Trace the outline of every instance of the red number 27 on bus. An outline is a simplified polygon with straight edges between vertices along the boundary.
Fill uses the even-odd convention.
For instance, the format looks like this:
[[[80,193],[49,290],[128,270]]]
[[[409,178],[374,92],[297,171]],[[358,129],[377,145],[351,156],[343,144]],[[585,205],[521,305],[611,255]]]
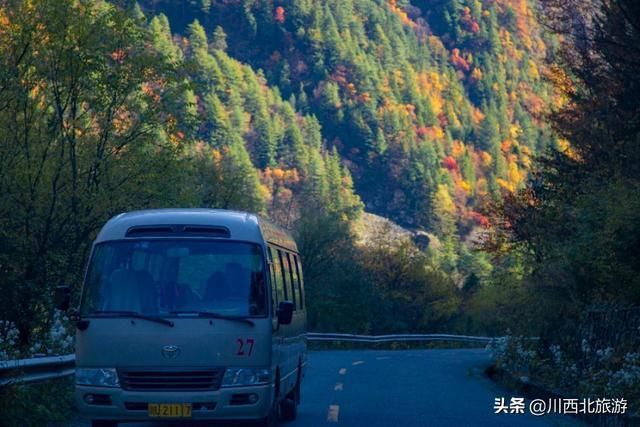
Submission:
[[[254,344],[254,340],[255,339],[251,338],[242,339],[244,338],[239,338],[235,341],[238,345],[236,356],[251,356],[253,350]]]

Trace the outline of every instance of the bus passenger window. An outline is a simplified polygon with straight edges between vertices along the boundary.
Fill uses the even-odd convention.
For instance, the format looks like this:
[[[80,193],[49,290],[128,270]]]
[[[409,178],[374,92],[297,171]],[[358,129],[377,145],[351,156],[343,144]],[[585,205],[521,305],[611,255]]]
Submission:
[[[283,258],[283,256],[282,251],[278,250],[278,255],[283,286],[284,292],[284,300],[289,300],[287,281],[286,277],[287,275],[285,264]]]
[[[276,283],[277,295],[278,303],[287,300],[286,290],[284,285],[281,260],[280,251],[274,251],[279,255],[275,257],[273,265],[276,278]]]
[[[271,294],[272,304],[272,311],[275,315],[277,308],[279,299],[277,292],[277,284],[275,266],[274,258],[273,254],[274,250],[269,246],[267,252],[268,253],[269,263],[270,290]]]
[[[298,305],[296,301],[296,294],[295,290],[296,286],[296,280],[294,280],[294,270],[292,266],[291,259],[292,255],[286,252],[286,264],[288,272],[288,276],[291,292],[291,299],[294,306],[294,310],[297,310]]]
[[[293,258],[294,276],[296,278],[297,288],[297,293],[299,301],[298,305],[300,309],[304,309],[304,300],[302,290],[302,278],[300,272],[299,261],[297,255],[292,255]]]

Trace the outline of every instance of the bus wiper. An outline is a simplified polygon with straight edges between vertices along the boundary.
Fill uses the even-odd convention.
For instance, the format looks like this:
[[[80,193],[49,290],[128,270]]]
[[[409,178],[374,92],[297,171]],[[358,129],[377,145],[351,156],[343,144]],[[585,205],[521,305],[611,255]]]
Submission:
[[[255,323],[249,319],[245,317],[237,316],[230,316],[208,311],[170,311],[169,314],[184,315],[193,315],[204,318],[218,319],[222,319],[226,320],[235,321],[248,324],[251,326],[255,326]]]
[[[167,325],[173,327],[175,323],[170,320],[159,317],[152,316],[146,315],[133,311],[106,310],[107,311],[92,311],[88,314],[93,315],[120,315],[124,317],[129,317],[146,320],[158,323]]]

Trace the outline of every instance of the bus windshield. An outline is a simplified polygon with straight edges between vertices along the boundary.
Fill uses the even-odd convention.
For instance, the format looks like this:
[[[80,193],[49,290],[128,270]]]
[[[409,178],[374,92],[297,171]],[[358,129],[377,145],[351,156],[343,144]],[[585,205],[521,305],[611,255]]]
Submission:
[[[265,316],[267,307],[263,252],[260,246],[252,243],[208,240],[166,239],[140,239],[140,240],[105,242],[96,246],[91,259],[85,283],[80,314],[84,316],[96,313],[134,313],[167,317],[196,313],[208,312],[226,316],[239,316],[258,317]]]

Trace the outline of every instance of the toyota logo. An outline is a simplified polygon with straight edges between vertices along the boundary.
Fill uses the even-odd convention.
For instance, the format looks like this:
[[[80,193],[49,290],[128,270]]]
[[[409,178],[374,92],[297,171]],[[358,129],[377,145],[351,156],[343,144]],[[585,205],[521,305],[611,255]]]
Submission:
[[[161,352],[162,356],[167,359],[174,359],[178,357],[181,351],[179,347],[175,345],[167,345],[162,347]]]

